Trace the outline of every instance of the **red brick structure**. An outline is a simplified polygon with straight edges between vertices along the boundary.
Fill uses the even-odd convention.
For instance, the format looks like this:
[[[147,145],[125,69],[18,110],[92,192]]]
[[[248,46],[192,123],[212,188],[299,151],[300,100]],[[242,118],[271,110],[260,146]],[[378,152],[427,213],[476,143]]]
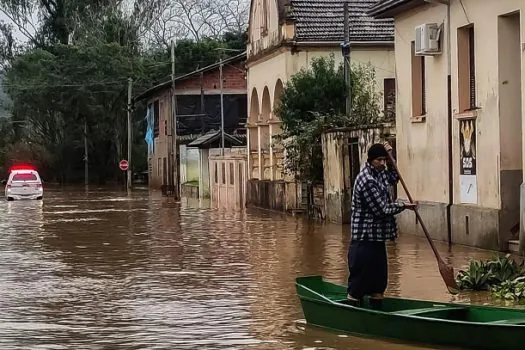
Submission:
[[[187,144],[211,130],[221,130],[220,87],[220,63],[214,64],[176,78],[175,83],[175,93],[177,101],[177,145]],[[150,187],[159,188],[163,185],[173,184],[173,166],[174,162],[173,149],[172,124],[173,118],[171,98],[172,81],[166,81],[145,91],[134,98],[135,102],[145,101],[153,117],[154,142],[151,151],[148,155]],[[244,142],[245,138],[245,125],[247,118],[247,87],[245,63],[247,54],[243,53],[223,61],[223,85],[224,127],[225,133],[232,135]]]

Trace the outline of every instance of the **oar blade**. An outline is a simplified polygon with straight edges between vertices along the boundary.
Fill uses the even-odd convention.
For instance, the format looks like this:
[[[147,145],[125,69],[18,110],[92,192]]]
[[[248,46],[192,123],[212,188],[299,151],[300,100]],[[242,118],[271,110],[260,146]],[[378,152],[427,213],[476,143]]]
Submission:
[[[439,259],[438,264],[440,273],[447,287],[447,288],[451,294],[456,294],[459,292],[459,288],[456,281],[454,271],[452,266],[447,264],[443,261]]]

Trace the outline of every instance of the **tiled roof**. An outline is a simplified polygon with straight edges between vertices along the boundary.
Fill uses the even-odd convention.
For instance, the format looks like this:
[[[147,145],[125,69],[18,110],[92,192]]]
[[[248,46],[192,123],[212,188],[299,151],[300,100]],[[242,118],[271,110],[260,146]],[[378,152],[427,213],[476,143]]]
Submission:
[[[296,40],[303,42],[342,42],[344,37],[344,28],[343,24],[344,18],[343,5],[345,1],[339,0],[290,0],[292,7],[292,11],[289,18],[295,20],[296,30]],[[376,0],[348,0],[349,4],[349,12],[350,40],[353,42],[394,42],[394,24],[393,19],[376,19],[366,14],[369,9],[379,1]]]

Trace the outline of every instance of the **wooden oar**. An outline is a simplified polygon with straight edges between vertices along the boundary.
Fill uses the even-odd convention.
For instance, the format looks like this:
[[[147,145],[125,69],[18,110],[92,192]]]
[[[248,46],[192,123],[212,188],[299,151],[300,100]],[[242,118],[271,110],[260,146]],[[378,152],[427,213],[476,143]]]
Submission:
[[[414,211],[416,215],[417,219],[420,224],[431,247],[437,260],[440,273],[447,287],[448,291],[452,294],[457,294],[459,290],[455,277],[453,267],[450,265],[445,263],[442,259],[434,245],[430,237],[426,227],[423,222],[416,207],[415,207]],[[407,187],[401,174],[398,169],[395,161],[392,156],[390,152],[386,152],[390,155],[389,156],[391,162],[398,175],[401,182],[410,202],[414,203],[413,199]]]

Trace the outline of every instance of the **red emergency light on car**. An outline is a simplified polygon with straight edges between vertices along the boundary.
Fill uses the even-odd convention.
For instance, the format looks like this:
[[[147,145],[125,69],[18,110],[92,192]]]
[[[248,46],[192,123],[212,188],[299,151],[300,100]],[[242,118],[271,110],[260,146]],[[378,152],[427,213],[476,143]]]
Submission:
[[[24,170],[31,171],[36,171],[36,169],[34,166],[30,165],[13,165],[9,170],[9,172]]]

